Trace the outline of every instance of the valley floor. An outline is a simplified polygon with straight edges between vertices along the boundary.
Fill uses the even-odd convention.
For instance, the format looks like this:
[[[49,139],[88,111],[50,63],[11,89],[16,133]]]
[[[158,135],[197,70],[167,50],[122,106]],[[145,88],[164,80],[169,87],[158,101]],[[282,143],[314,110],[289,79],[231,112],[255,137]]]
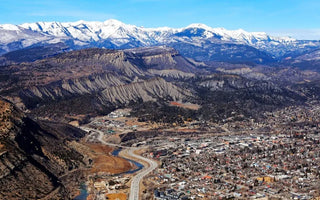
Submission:
[[[316,104],[309,107],[291,107],[270,113],[265,113],[265,118],[260,121],[230,121],[222,124],[190,121],[182,125],[144,123],[138,122],[134,117],[120,115],[123,111],[117,111],[111,116],[97,117],[82,128],[90,132],[86,139],[86,143],[96,143],[87,145],[93,158],[93,165],[87,182],[89,194],[88,199],[106,199],[106,197],[124,199],[129,197],[132,192],[132,181],[135,174],[118,173],[129,169],[130,165],[120,157],[128,158],[144,164],[146,169],[151,165],[124,150],[136,148],[141,150],[137,153],[159,164],[155,170],[150,169],[144,178],[140,177],[138,181],[142,180],[140,184],[140,199],[222,199],[226,198],[247,199],[296,199],[313,199],[320,196],[320,176],[319,172],[320,160],[319,150],[320,138],[319,134],[320,109]],[[114,157],[109,153],[120,146],[125,149],[119,153],[119,157]]]

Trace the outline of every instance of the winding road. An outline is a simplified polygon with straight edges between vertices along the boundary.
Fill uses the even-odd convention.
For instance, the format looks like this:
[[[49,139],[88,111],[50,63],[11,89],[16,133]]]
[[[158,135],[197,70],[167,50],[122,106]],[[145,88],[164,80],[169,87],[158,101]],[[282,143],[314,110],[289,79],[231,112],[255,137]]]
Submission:
[[[158,164],[153,160],[135,154],[134,151],[141,149],[142,148],[130,147],[123,146],[116,144],[108,143],[103,140],[103,136],[104,134],[102,131],[90,128],[85,127],[81,127],[81,129],[86,131],[89,132],[89,131],[98,133],[99,135],[97,138],[98,142],[99,141],[103,144],[116,147],[120,147],[126,151],[127,155],[132,159],[138,162],[141,161],[145,161],[143,162],[148,163],[148,166],[144,166],[144,168],[135,175],[132,179],[130,191],[129,200],[139,200],[140,190],[140,183],[144,177],[155,169],[157,168]]]
[[[127,151],[127,152],[130,157],[135,158],[139,160],[143,160],[144,162],[148,163],[149,166],[146,166],[132,178],[131,186],[130,191],[129,200],[139,200],[140,188],[140,183],[144,177],[155,169],[157,168],[158,164],[153,160],[143,157],[139,155],[134,154],[134,151],[140,149],[138,148],[130,148],[125,150]]]

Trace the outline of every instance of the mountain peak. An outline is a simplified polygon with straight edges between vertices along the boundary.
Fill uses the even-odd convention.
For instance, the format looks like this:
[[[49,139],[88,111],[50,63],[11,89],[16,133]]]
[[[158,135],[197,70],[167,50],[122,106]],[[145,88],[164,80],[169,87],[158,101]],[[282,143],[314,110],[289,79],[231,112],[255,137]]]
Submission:
[[[103,24],[108,25],[112,25],[121,26],[126,25],[124,23],[118,20],[114,19],[109,19],[105,21],[104,20]]]
[[[19,31],[19,27],[15,25],[9,24],[2,24],[1,26],[0,24],[0,28],[4,29],[5,30],[15,31]]]
[[[88,22],[84,20],[80,20],[72,23],[73,24],[78,24],[76,25],[83,24],[87,23]]]
[[[277,45],[284,44],[290,52],[292,47],[296,50],[298,41],[294,39],[286,37],[274,37],[262,32],[248,32],[242,29],[234,30],[229,30],[222,28],[213,28],[201,23],[195,23],[183,28],[171,28],[167,27],[157,28],[146,28],[133,25],[127,24],[115,19],[110,19],[105,21],[91,21],[63,22],[46,22],[26,23],[18,26],[12,25],[0,25],[0,45],[0,54],[19,49],[35,45],[62,43],[71,42],[74,49],[87,47],[128,48],[167,45],[178,42],[186,43],[199,46],[209,40],[209,42],[227,42],[237,44],[249,45],[260,50],[266,50],[272,54],[275,52],[285,52],[279,49]],[[22,46],[11,45],[13,42],[20,42]]]
[[[212,28],[204,24],[200,23],[193,23],[189,25],[185,28],[199,28],[209,30],[207,29],[212,29]]]

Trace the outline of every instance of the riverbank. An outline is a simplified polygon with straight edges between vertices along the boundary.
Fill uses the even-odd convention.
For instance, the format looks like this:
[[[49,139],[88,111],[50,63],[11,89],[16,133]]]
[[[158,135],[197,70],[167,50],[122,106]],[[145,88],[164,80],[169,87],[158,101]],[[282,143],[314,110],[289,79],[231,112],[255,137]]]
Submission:
[[[118,148],[116,149],[112,152],[113,157],[114,156],[117,156],[121,158],[123,158],[130,162],[131,163],[133,167],[132,169],[122,173],[120,174],[133,174],[138,171],[144,168],[144,165],[140,163],[140,159],[139,162],[135,160],[132,160],[135,158],[131,158],[131,157],[127,155],[126,151],[127,149]]]
[[[122,181],[120,181],[122,176],[121,174],[125,174],[125,172],[129,172],[137,169],[130,161],[117,155],[118,148],[109,146],[104,144],[102,144],[83,142],[81,151],[84,155],[88,156],[91,160],[91,165],[86,171],[87,176],[86,183],[82,185],[79,190],[79,194],[73,199],[78,200],[84,200],[91,199],[91,197],[95,197],[98,195],[104,194],[105,195],[116,190],[121,190],[122,194],[127,194],[129,186],[124,185],[131,179],[124,177]],[[123,186],[119,189],[118,185],[121,185],[123,182]],[[117,176],[121,176],[120,178]]]
[[[105,133],[97,129],[93,129],[88,127],[80,127],[89,133],[85,141],[87,148],[88,146],[87,152],[92,161],[93,165],[90,171],[91,173],[89,180],[87,182],[89,197],[94,197],[100,199],[105,199],[110,194],[120,194],[122,193],[128,195],[130,200],[138,199],[141,192],[140,184],[142,183],[142,179],[148,174],[155,169],[158,165],[155,161],[139,156],[144,152],[146,147],[142,148],[132,147],[125,147],[118,144],[108,143],[105,140]],[[119,173],[115,173],[115,170],[122,166],[112,160],[122,161],[131,167]],[[112,174],[110,171],[110,167],[115,169]],[[105,163],[108,162],[105,157],[109,157],[109,163]],[[99,144],[95,143],[99,141]]]

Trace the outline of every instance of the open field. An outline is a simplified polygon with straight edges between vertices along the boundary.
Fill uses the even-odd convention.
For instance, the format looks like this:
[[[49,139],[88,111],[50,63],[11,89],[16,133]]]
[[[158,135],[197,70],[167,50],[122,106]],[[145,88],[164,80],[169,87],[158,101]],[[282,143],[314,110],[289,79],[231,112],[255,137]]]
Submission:
[[[184,103],[172,101],[171,103],[170,101],[170,105],[173,106],[175,106],[184,108],[193,110],[197,110],[201,107],[199,105],[190,103]]]
[[[105,195],[107,196],[107,199],[112,200],[126,200],[127,199],[127,195],[123,193],[112,193],[114,194],[109,194]]]
[[[89,156],[93,159],[93,165],[91,170],[89,171],[92,173],[104,172],[114,174],[121,173],[125,171],[127,171],[131,168],[131,164],[126,160],[122,158],[118,157],[115,157],[109,154],[112,152],[113,148],[105,145],[97,144],[90,144],[86,145],[92,150],[88,152]]]

